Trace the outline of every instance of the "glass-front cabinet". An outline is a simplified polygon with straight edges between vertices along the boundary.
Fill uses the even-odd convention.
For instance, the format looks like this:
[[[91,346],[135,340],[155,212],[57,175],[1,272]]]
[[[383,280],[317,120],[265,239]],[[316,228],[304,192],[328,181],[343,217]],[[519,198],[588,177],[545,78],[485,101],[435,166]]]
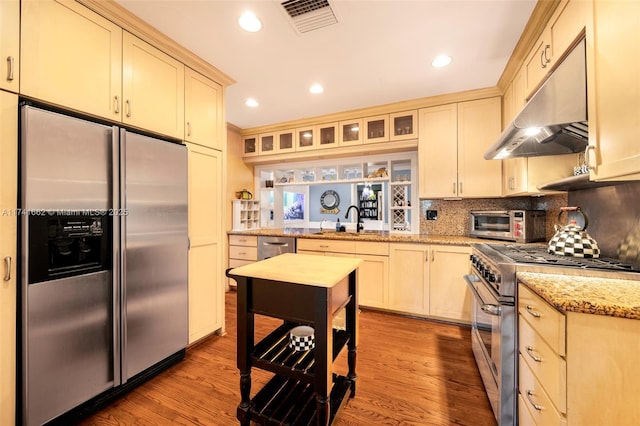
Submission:
[[[243,153],[244,156],[253,156],[258,155],[259,151],[258,150],[258,135],[251,135],[242,137],[242,141]]]
[[[272,154],[277,152],[277,146],[275,142],[276,140],[276,133],[269,133],[267,134],[260,134],[259,139],[260,143],[259,144],[259,154]]]
[[[296,128],[295,133],[296,151],[302,151],[306,150],[315,149],[317,146],[316,138],[317,138],[316,126],[306,126],[308,127]]]
[[[339,145],[344,146],[357,145],[362,144],[363,140],[362,135],[362,129],[363,119],[354,119],[352,120],[341,121],[339,124]]]
[[[338,134],[339,122],[323,124],[317,126],[318,138],[319,138],[317,148],[330,148],[338,146]]]
[[[417,126],[417,110],[403,112],[390,114],[390,141],[409,139],[414,139],[418,137]]]
[[[285,131],[280,131],[276,133],[276,137],[277,151],[278,153],[295,152],[294,136],[295,130],[283,130]]]
[[[364,118],[365,135],[364,133],[364,143],[373,143],[389,141],[389,115],[387,114],[376,116]]]

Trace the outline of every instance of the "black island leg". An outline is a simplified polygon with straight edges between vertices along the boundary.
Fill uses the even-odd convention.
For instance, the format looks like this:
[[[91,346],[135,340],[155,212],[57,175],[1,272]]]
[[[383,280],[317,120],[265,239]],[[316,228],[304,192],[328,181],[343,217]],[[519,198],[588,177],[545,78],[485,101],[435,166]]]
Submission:
[[[251,416],[251,402],[250,398],[251,384],[251,361],[250,354],[253,349],[254,341],[254,317],[253,313],[249,311],[248,306],[252,282],[252,278],[236,277],[237,285],[237,366],[240,371],[240,384],[241,402],[237,409],[237,417],[241,425],[246,426],[250,426]]]
[[[355,397],[356,391],[356,381],[357,377],[356,370],[356,362],[358,335],[358,305],[357,282],[357,270],[350,273],[349,278],[349,294],[351,295],[351,299],[347,305],[346,310],[346,329],[350,336],[350,338],[347,344],[348,352],[348,371],[347,378],[352,382],[351,387],[350,398]]]

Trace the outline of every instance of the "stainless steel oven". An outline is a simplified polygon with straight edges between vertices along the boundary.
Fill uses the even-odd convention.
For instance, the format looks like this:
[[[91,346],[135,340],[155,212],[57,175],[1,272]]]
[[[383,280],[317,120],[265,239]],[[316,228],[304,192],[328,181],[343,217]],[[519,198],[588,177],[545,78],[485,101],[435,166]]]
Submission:
[[[513,244],[472,244],[471,265],[472,273],[464,277],[473,295],[472,340],[473,353],[493,410],[499,425],[515,425],[517,421],[517,358],[518,352],[517,273],[526,271],[544,273],[553,273],[610,278],[628,278],[631,273],[635,280],[640,270],[640,266],[609,258],[588,259],[563,256],[548,253],[546,245],[529,244],[525,245]]]
[[[500,425],[515,424],[517,417],[515,387],[517,336],[515,298],[515,281],[509,277],[509,266],[503,272],[499,264],[473,248],[471,258],[471,273],[464,278],[473,295],[472,310],[472,347],[478,368],[496,419]]]

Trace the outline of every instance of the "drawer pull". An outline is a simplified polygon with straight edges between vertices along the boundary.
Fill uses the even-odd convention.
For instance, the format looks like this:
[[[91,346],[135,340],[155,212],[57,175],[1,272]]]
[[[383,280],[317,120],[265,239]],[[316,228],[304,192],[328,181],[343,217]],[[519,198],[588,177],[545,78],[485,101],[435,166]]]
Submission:
[[[533,310],[533,306],[529,305],[526,305],[525,307],[528,313],[532,316],[536,318],[540,318],[541,316],[541,314],[540,313]]]
[[[536,362],[542,362],[542,358],[536,355],[535,356],[534,348],[531,346],[527,346],[526,349],[527,352],[530,357]]]
[[[238,241],[243,243],[247,241],[246,239],[241,239]]]
[[[532,397],[534,394],[531,390],[527,390],[526,392],[526,396],[530,404],[538,411],[542,411],[543,407],[535,402]]]
[[[240,252],[237,254],[241,255],[245,255],[248,253],[244,252]]]
[[[328,248],[331,246],[327,245],[320,245],[321,248]]]

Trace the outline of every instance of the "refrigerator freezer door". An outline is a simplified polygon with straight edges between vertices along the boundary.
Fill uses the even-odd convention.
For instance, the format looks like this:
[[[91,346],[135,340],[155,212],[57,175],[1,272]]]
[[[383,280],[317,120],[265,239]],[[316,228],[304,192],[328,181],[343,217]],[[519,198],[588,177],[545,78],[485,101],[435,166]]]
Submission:
[[[186,347],[188,340],[188,304],[187,149],[183,146],[121,130],[121,177],[123,184],[121,195],[123,246],[123,363],[123,381],[132,377],[156,363]]]
[[[22,207],[26,209],[65,210],[96,209],[107,210],[111,205],[111,140],[114,128],[32,107],[27,106],[22,108],[21,143]]]

